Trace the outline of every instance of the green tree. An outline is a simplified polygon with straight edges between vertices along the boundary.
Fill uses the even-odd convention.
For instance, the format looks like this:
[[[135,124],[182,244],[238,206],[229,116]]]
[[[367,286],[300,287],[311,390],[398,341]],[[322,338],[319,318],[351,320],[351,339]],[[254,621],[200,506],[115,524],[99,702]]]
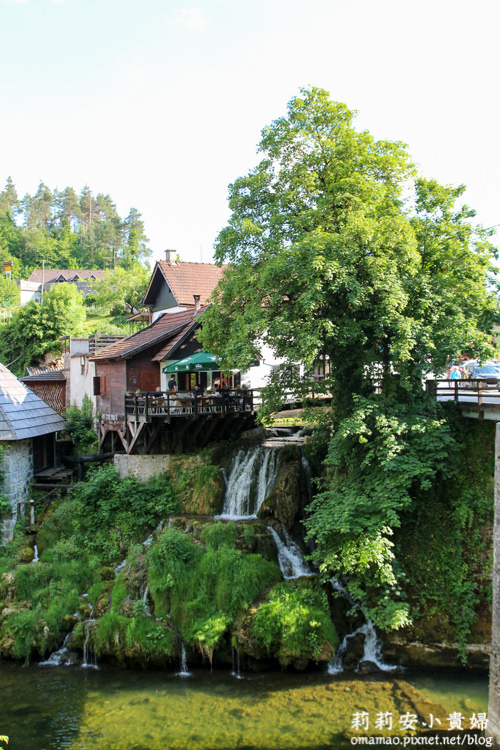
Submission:
[[[122,252],[121,263],[125,268],[129,268],[135,263],[139,263],[147,260],[151,252],[148,246],[149,241],[145,234],[144,222],[140,213],[137,209],[131,208],[128,215],[124,220],[125,242]]]
[[[403,510],[429,489],[435,477],[447,471],[447,457],[454,443],[438,406],[424,402],[423,375],[438,370],[464,350],[482,358],[490,352],[489,337],[497,315],[494,273],[489,232],[471,224],[472,210],[454,205],[464,188],[453,189],[418,177],[403,143],[376,140],[367,132],[354,129],[352,112],[343,104],[332,101],[326,91],[311,87],[290,101],[287,114],[264,129],[259,149],[264,159],[248,174],[229,186],[231,217],[216,242],[216,261],[230,264],[214,296],[216,303],[204,315],[201,339],[205,348],[219,355],[228,368],[246,369],[265,341],[287,365],[303,364],[306,372],[320,362],[329,361],[330,374],[317,388],[333,394],[332,410],[325,424],[328,440],[324,482],[310,509],[309,532],[316,542],[315,558],[328,575],[338,573],[379,623],[387,628],[405,623],[408,607],[397,599],[398,577],[391,537]],[[266,398],[269,412],[281,402],[284,388],[310,390],[310,379],[295,379],[293,367],[275,370]]]
[[[86,316],[82,297],[73,284],[55,284],[45,296],[43,305],[33,302],[29,303],[12,316],[11,321],[0,328],[0,360],[19,376],[25,374],[25,367],[40,362],[49,353],[60,354],[60,337],[66,335],[81,335]]]
[[[87,298],[88,303],[94,305],[103,313],[117,315],[130,315],[132,311],[140,308],[149,281],[150,271],[136,262],[129,270],[118,266],[113,273],[109,273],[105,278],[96,280],[93,285],[96,292]]]

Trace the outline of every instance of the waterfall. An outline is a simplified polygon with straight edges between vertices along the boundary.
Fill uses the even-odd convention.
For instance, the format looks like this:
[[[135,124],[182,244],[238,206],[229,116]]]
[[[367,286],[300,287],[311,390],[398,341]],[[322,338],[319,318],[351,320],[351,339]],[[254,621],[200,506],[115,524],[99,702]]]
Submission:
[[[41,662],[39,662],[39,666],[68,666],[72,664],[71,655],[69,650],[66,646],[67,641],[72,633],[68,633],[65,638],[62,647],[56,651],[51,654],[48,659]]]
[[[95,624],[96,620],[92,617],[93,611],[92,605],[88,603],[90,610],[90,618],[85,623],[85,639],[83,649],[83,656],[82,667],[98,669],[96,652],[90,649],[90,637],[91,631]]]
[[[178,635],[179,640],[181,648],[180,665],[180,670],[177,675],[182,677],[191,676],[191,673],[189,671],[187,663],[187,658],[185,646],[181,637]]]
[[[328,668],[328,674],[338,674],[343,672],[343,659],[347,650],[350,640],[359,634],[365,635],[364,648],[364,653],[358,664],[357,672],[361,663],[367,661],[374,663],[381,671],[393,671],[399,667],[388,665],[383,661],[381,640],[378,637],[372,621],[368,621],[351,633],[346,635],[339,647],[335,656]]]
[[[38,548],[36,544],[34,546],[34,556],[32,562],[36,562],[39,561],[39,557]]]
[[[220,517],[233,520],[245,518],[256,518],[257,513],[266,497],[272,490],[276,480],[278,468],[278,450],[274,448],[265,448],[261,446],[256,446],[251,449],[241,449],[232,461],[227,482],[223,511]]]
[[[288,580],[302,576],[309,576],[313,574],[305,562],[302,552],[297,544],[292,540],[286,527],[282,526],[282,532],[285,539],[283,541],[279,534],[270,526],[269,529],[275,541],[278,552],[278,560],[284,579]]]
[[[375,626],[368,618],[364,624],[351,633],[345,636],[328,668],[328,674],[338,674],[343,672],[343,660],[348,648],[349,641],[357,635],[362,633],[365,637],[364,642],[364,651],[363,656],[360,660],[356,669],[357,672],[361,663],[365,661],[373,662],[381,671],[395,671],[399,666],[386,664],[383,660],[382,649],[382,644],[376,632]],[[351,605],[355,606],[366,616],[361,607],[352,598],[340,583],[333,577],[330,582],[334,590],[339,592],[348,600]]]
[[[240,668],[240,655],[238,649],[232,648],[232,670],[231,675],[237,679],[243,679]],[[236,654],[236,660],[235,659],[235,652]]]

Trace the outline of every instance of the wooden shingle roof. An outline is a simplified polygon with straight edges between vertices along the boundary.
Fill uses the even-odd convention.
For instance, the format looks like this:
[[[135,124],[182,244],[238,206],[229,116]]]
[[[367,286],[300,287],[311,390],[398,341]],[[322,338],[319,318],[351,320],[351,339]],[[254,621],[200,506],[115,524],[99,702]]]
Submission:
[[[56,432],[64,428],[65,420],[53,409],[15,377],[4,365],[0,363],[0,441],[8,441],[19,440]]]
[[[154,345],[163,343],[162,352],[171,350],[175,343],[179,342],[186,333],[199,325],[199,316],[207,307],[203,307],[196,311],[190,310],[177,313],[164,313],[150,325],[138,332],[115,343],[100,349],[90,360],[128,359]],[[157,355],[154,359],[159,359]]]
[[[175,297],[178,306],[193,307],[195,303],[194,294],[200,297],[199,301],[201,305],[207,304],[212,293],[222,276],[224,270],[227,266],[218,266],[208,263],[198,263],[186,262],[170,263],[166,261],[157,261],[147,290],[143,302],[145,306],[154,304],[157,274],[161,274]]]

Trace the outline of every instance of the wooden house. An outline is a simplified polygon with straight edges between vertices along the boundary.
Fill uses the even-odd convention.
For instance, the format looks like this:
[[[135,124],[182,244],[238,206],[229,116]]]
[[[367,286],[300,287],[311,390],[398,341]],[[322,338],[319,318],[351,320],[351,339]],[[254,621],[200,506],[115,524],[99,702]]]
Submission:
[[[166,261],[157,261],[153,270],[149,285],[143,300],[143,305],[150,308],[152,322],[164,312],[168,313],[192,310],[209,303],[211,295],[222,276],[225,266],[220,267],[209,263],[196,263],[176,261],[174,257],[176,251],[166,250]]]
[[[12,510],[0,520],[0,537],[4,543],[12,537],[13,528],[20,511],[28,498],[29,486],[33,477],[51,470],[56,464],[55,439],[56,433],[64,428],[64,419],[53,409],[14,376],[4,365],[0,364],[0,444],[3,450],[1,469],[4,476],[1,492],[9,498]]]
[[[94,389],[97,411],[100,415],[99,438],[101,450],[147,453],[166,453],[193,445],[193,439],[208,440],[217,425],[219,437],[234,433],[235,424],[229,425],[236,413],[246,412],[237,429],[248,427],[253,420],[253,409],[249,400],[214,403],[197,401],[190,392],[198,385],[206,387],[214,372],[202,368],[178,372],[177,377],[178,389],[185,394],[182,403],[163,394],[166,389],[168,376],[162,371],[170,364],[187,358],[201,351],[202,347],[195,334],[202,321],[203,307],[174,313],[164,313],[150,325],[138,332],[99,351],[91,358],[95,365]],[[202,420],[209,417],[210,429]],[[228,385],[236,386],[235,376]]]

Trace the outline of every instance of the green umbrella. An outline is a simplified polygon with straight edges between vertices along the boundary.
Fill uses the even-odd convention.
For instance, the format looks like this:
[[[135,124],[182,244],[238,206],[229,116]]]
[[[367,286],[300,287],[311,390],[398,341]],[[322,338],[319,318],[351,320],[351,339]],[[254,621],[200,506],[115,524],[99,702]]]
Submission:
[[[216,356],[202,351],[201,351],[178,361],[177,361],[165,366],[162,371],[163,373],[186,372],[220,370],[220,364],[216,362]]]

